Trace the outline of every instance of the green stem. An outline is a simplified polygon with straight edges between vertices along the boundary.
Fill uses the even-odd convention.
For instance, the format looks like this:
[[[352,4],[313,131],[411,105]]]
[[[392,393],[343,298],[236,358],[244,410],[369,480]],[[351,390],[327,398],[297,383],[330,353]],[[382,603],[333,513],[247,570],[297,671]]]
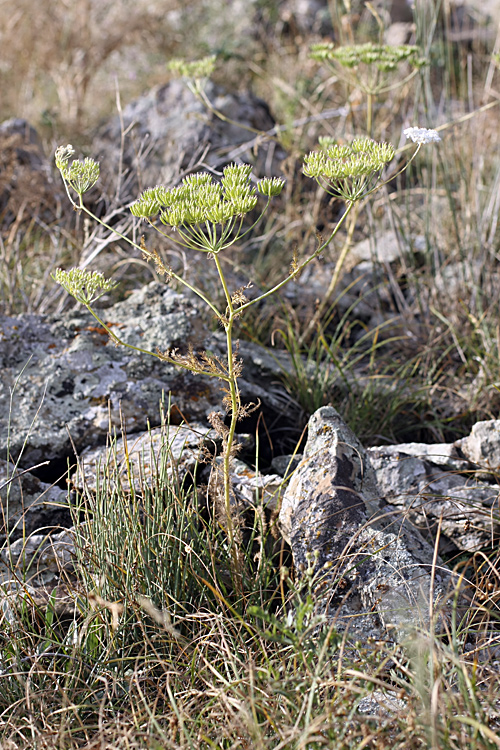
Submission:
[[[315,313],[309,322],[305,330],[299,338],[299,346],[303,345],[305,341],[316,326],[323,312],[335,290],[343,267],[348,254],[351,247],[354,231],[361,207],[359,203],[354,204],[351,202],[350,206],[356,206],[356,207],[350,219],[346,238],[340,254],[337,260],[334,271],[327,290]]]
[[[326,248],[335,236],[343,223],[346,219],[355,204],[350,202],[345,212],[337,224],[327,240],[320,245],[313,254],[312,254],[283,280],[272,288],[254,299],[246,303],[237,309],[238,315],[251,306],[259,302],[278,291],[301,273],[309,263],[321,254]]]
[[[224,325],[226,336],[226,346],[228,362],[228,378],[231,406],[231,419],[228,432],[224,439],[223,462],[223,474],[224,502],[228,535],[233,564],[234,581],[237,588],[241,589],[241,579],[239,555],[235,540],[235,533],[231,509],[231,485],[230,470],[234,440],[241,402],[237,381],[237,376],[233,351],[232,334],[233,326],[236,315],[231,297],[220,261],[217,254],[214,254],[214,260],[224,292],[227,304],[227,313]]]
[[[373,136],[372,132],[373,118],[373,96],[370,91],[367,95],[367,133],[370,138],[374,137]]]

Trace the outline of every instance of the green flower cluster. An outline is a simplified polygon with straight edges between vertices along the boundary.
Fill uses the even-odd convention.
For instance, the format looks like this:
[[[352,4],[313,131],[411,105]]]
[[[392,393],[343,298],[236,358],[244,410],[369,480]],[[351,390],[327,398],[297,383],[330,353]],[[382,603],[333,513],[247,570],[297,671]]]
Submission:
[[[74,152],[74,148],[70,145],[56,149],[55,158],[56,165],[60,172],[63,179],[77,194],[81,196],[95,185],[99,178],[100,172],[99,164],[91,158],[85,158],[83,161],[75,160],[69,165],[69,161]]]
[[[391,144],[377,142],[367,138],[361,138],[353,141],[350,145],[326,144],[317,151],[310,152],[304,159],[303,173],[314,179],[330,194],[339,195],[351,202],[359,199],[368,193],[378,181],[382,169],[393,159],[395,151]]]
[[[214,69],[216,60],[216,55],[212,55],[192,62],[187,62],[181,59],[174,59],[169,62],[168,67],[171,71],[183,77],[196,80],[210,77]]]
[[[105,278],[103,274],[97,271],[90,272],[84,269],[74,268],[68,271],[57,269],[53,275],[54,280],[58,283],[79,302],[88,307],[106,293],[110,291],[116,286],[116,282]]]
[[[163,224],[176,228],[208,223],[224,225],[237,217],[242,217],[253,209],[257,203],[256,189],[251,185],[250,177],[252,169],[250,165],[232,165],[226,166],[220,182],[215,181],[210,174],[201,172],[187,176],[180,186],[170,189],[159,186],[144,191],[130,209],[134,216],[148,219],[158,215]],[[257,190],[269,198],[279,194],[283,186],[283,181],[276,178],[265,178],[257,184]]]
[[[401,63],[406,62],[416,69],[426,64],[426,59],[420,55],[419,47],[412,45],[384,45],[369,43],[358,45],[336,47],[331,43],[322,43],[311,46],[311,57],[318,61],[336,62],[343,67],[352,69],[363,63],[367,65],[375,65],[380,72],[390,72],[396,70]]]

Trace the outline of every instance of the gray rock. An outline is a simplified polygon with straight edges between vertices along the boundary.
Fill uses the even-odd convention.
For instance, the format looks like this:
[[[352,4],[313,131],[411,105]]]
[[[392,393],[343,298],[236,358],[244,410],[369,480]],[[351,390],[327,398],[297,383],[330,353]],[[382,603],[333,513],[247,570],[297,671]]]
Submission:
[[[30,472],[22,472],[9,462],[0,460],[0,541],[4,541],[8,533],[11,542],[21,536],[27,536],[39,529],[61,524],[68,516],[68,492],[55,485],[50,485],[42,482]]]
[[[285,2],[279,3],[278,10],[282,22],[287,24],[290,30],[296,34],[320,34],[324,36],[333,34],[332,21],[327,2],[324,0],[285,0]]]
[[[280,513],[280,522],[284,537],[291,546],[295,565],[299,572],[313,569],[319,580],[323,581],[322,603],[340,627],[365,636],[379,632],[380,626],[395,629],[398,639],[405,638],[420,625],[428,626],[431,609],[439,606],[451,574],[440,565],[432,572],[432,549],[416,530],[408,530],[400,519],[381,513],[379,493],[374,470],[361,444],[332,407],[322,407],[311,417],[303,461],[292,478],[285,492]]]
[[[397,275],[390,268],[401,266],[405,256],[421,248],[421,238],[417,236],[408,241],[395,236],[393,232],[385,232],[378,237],[364,240],[351,247],[332,298],[340,315],[348,314],[350,318],[365,323],[370,330],[379,327],[381,337],[415,335],[415,314],[409,316],[405,314],[409,307],[416,314],[417,309],[407,290],[400,289]],[[290,283],[283,291],[283,295],[295,306],[307,310],[309,316],[317,303],[324,298],[334,271],[334,263],[316,260],[309,265],[299,279]]]
[[[58,216],[61,197],[61,186],[55,182],[52,168],[43,151],[40,139],[35,129],[24,119],[14,118],[0,123],[0,214],[2,218],[2,226],[6,230],[16,218],[27,225],[36,216],[40,217],[48,223],[52,222]]]
[[[182,170],[204,169],[196,166],[201,159],[204,164],[216,167],[238,159],[255,165],[257,173],[277,173],[279,161],[285,156],[283,150],[273,142],[257,138],[252,130],[265,131],[272,129],[275,123],[265,102],[248,93],[228,93],[211,82],[207,83],[205,92],[213,107],[233,122],[224,122],[209,111],[194,95],[183,80],[173,80],[168,83],[154,88],[144,96],[130,103],[123,109],[123,123],[128,132],[123,159],[126,174],[126,193],[135,199],[140,189],[158,184],[174,184]],[[96,149],[95,155],[100,159],[104,174],[115,180],[122,163],[120,149],[122,123],[116,116],[98,133],[94,142]],[[139,189],[138,174],[142,182]]]
[[[389,231],[377,236],[368,238],[353,245],[349,254],[350,259],[354,259],[359,263],[364,261],[368,261],[382,263],[391,263],[399,261],[409,254],[410,249],[404,239],[395,235],[394,231]]]
[[[274,514],[279,507],[284,484],[281,476],[274,474],[262,474],[252,469],[241,460],[233,458],[230,469],[231,487],[232,492],[231,499],[232,513],[239,523],[243,521],[247,511],[252,509],[258,511],[264,509]],[[207,472],[208,492],[214,506],[219,514],[221,523],[226,525],[226,515],[223,484],[222,457],[218,456]]]
[[[126,425],[127,431],[134,432],[159,423],[161,393],[170,394],[172,421],[180,421],[181,414],[187,419],[202,420],[220,401],[220,391],[214,380],[197,376],[147,355],[114,344],[88,313],[77,310],[57,317],[26,316],[0,318],[0,451],[6,452],[8,427],[10,421],[10,453],[16,457],[21,454],[21,465],[28,466],[42,460],[65,457],[73,453],[72,441],[77,451],[105,442],[109,427]],[[154,351],[158,346],[163,350],[178,346],[185,349],[188,339],[195,344],[199,321],[199,311],[185,296],[175,293],[163,284],[153,282],[121,302],[102,312],[103,318],[123,340],[135,346]],[[11,391],[14,395],[10,411]]]
[[[0,579],[3,585],[12,580],[25,582],[36,588],[58,583],[63,573],[70,574],[74,571],[73,563],[75,554],[74,534],[71,529],[65,529],[55,534],[34,534],[25,539],[20,539],[9,545],[4,546],[0,552]]]
[[[478,481],[472,473],[460,474],[456,472],[467,468],[467,463],[451,457],[451,472],[449,463],[442,463],[447,449],[453,450],[453,446],[427,446],[432,449],[426,455],[419,444],[414,444],[415,450],[411,454],[406,446],[377,447],[367,450],[375,470],[381,495],[392,510],[403,512],[418,529],[433,535],[441,522],[441,532],[461,550],[475,551],[489,544],[495,530],[494,509],[499,497],[500,487]],[[436,457],[441,448],[444,455]]]
[[[386,446],[378,447],[373,449],[375,453],[382,453],[387,456],[397,456],[399,460],[400,454],[416,457],[438,466],[455,471],[468,471],[472,468],[468,460],[460,456],[455,444],[446,444],[406,443],[390,446]],[[372,449],[368,449],[370,454]]]
[[[398,697],[397,693],[393,692],[379,690],[375,690],[367,696],[362,698],[357,705],[357,709],[358,713],[375,717],[380,720],[395,717],[403,711],[407,710],[408,705],[407,701]]]
[[[494,474],[500,472],[500,420],[488,420],[476,423],[473,427],[469,436],[459,440],[454,443],[454,447],[460,451],[466,459],[476,465],[481,469]]]
[[[181,483],[188,472],[194,472],[197,462],[204,459],[201,450],[202,446],[211,443],[215,446],[217,438],[214,430],[201,423],[193,422],[188,425],[166,426],[120,438],[108,447],[100,447],[84,451],[80,456],[78,472],[73,476],[73,484],[94,492],[98,485],[112,490],[118,483],[125,492],[130,489],[129,477],[133,477],[135,491],[140,492],[146,487],[173,479]]]
[[[213,378],[196,375],[146,354],[115,345],[106,333],[86,311],[74,310],[57,316],[21,316],[0,318],[0,451],[5,452],[10,421],[10,453],[16,458],[21,454],[20,465],[27,466],[47,459],[62,458],[105,443],[110,427],[132,433],[160,424],[160,401],[164,392],[171,425],[185,420],[205,423],[210,412],[221,408],[223,394],[219,383]],[[172,290],[163,283],[152,282],[123,301],[101,311],[102,318],[122,340],[133,346],[155,352],[157,347],[164,351],[177,347],[185,353],[191,343],[196,350],[208,349],[225,358],[225,337],[216,335],[208,337],[195,300]],[[244,376],[239,384],[243,402],[260,400],[264,406],[282,414],[291,403],[279,381],[283,357],[273,356],[257,345],[242,343],[239,349],[244,361]]]
[[[298,467],[303,458],[302,454],[288,454],[274,457],[271,463],[271,467],[279,476],[289,478]]]
[[[277,509],[283,486],[283,481],[281,476],[274,474],[260,474],[251,469],[242,462],[235,460],[232,466],[232,484],[236,499],[240,506],[246,508],[251,507],[256,508],[261,506],[273,511]]]

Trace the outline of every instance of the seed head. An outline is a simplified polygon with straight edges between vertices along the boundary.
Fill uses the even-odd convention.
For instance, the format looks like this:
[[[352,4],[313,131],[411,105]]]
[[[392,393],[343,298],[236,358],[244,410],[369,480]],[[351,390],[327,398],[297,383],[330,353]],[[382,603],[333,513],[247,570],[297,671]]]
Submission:
[[[304,158],[303,172],[307,176],[314,178],[329,192],[333,192],[340,195],[350,201],[356,200],[363,196],[378,178],[382,169],[394,156],[394,149],[391,144],[377,142],[368,138],[355,139],[350,145],[342,145],[335,143],[331,145],[322,144],[320,150],[311,152]]]
[[[138,217],[147,218],[158,215],[163,223],[174,228],[209,222],[213,224],[226,224],[234,217],[243,215],[251,211],[257,203],[255,188],[250,184],[251,165],[233,165],[225,167],[221,182],[216,182],[209,173],[196,173],[186,177],[180,186],[170,189],[160,186],[146,190],[131,207],[132,214]],[[278,190],[277,183],[269,179],[269,184],[273,190]]]
[[[257,188],[260,193],[265,196],[270,198],[276,196],[280,194],[284,186],[284,180],[280,178],[269,178],[265,177],[257,183]]]
[[[99,178],[100,172],[99,164],[91,158],[85,158],[83,161],[79,160],[74,160],[70,165],[69,160],[75,152],[71,144],[63,147],[59,147],[55,153],[55,162],[65,182],[80,196],[92,188],[96,183]]]
[[[396,70],[401,63],[406,62],[416,69],[426,64],[426,59],[420,55],[419,47],[412,45],[383,45],[371,43],[356,45],[336,46],[331,43],[321,43],[311,46],[311,57],[320,62],[324,61],[337,64],[348,69],[357,68],[360,64],[373,65],[382,72],[386,73]]]
[[[198,80],[210,77],[214,69],[216,60],[216,55],[212,55],[192,62],[187,62],[181,59],[174,59],[169,62],[168,68],[182,77]]]
[[[90,272],[84,269],[74,268],[68,271],[58,268],[51,277],[78,301],[84,305],[88,306],[108,292],[116,286],[116,282],[110,279],[106,279],[103,274],[97,271]]]

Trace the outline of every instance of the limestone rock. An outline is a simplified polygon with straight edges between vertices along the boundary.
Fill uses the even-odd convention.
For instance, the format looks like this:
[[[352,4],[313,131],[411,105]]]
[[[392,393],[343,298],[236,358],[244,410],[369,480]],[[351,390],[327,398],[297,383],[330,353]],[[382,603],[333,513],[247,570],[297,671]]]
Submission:
[[[272,129],[275,123],[265,102],[248,93],[228,93],[210,81],[206,85],[205,93],[215,109],[234,122],[223,121],[210,112],[194,95],[183,80],[173,80],[168,83],[154,88],[145,95],[127,105],[123,111],[123,124],[128,133],[122,162],[126,171],[127,195],[136,198],[139,191],[138,174],[141,180],[141,189],[159,184],[174,184],[182,170],[195,168],[201,159],[205,165],[217,167],[238,159],[255,165],[257,173],[277,173],[279,161],[284,157],[284,151],[272,141],[255,140],[256,134],[251,130],[264,131]],[[97,135],[95,156],[100,159],[103,173],[115,180],[122,163],[120,150],[122,122],[115,116]]]
[[[26,539],[19,539],[15,542],[2,548],[0,555],[0,579],[3,585],[11,580],[25,582],[29,585],[36,588],[58,583],[63,573],[69,574],[73,572],[73,562],[75,554],[74,535],[72,529],[63,529],[62,531],[50,535],[46,533],[33,534]]]
[[[441,565],[432,572],[432,549],[416,530],[407,530],[401,520],[380,511],[380,498],[375,473],[367,454],[355,436],[332,407],[322,407],[311,417],[303,461],[292,478],[284,495],[280,515],[280,521],[284,537],[291,546],[295,565],[299,572],[312,567],[323,587],[322,602],[341,629],[347,627],[354,633],[375,633],[381,624],[387,628],[394,628],[399,639],[406,637],[417,627],[429,624],[429,614],[444,595],[450,575]]]
[[[171,407],[180,422],[180,413],[187,419],[203,419],[220,401],[220,391],[214,380],[194,375],[150,356],[115,345],[86,311],[74,310],[61,316],[21,316],[0,318],[0,451],[5,453],[10,420],[10,453],[16,458],[21,453],[21,466],[27,466],[44,460],[65,457],[73,454],[72,440],[77,451],[105,442],[109,427],[125,425],[130,432],[146,429],[149,420],[152,425],[159,423],[161,393],[171,394]],[[130,296],[127,300],[102,311],[103,318],[124,341],[147,350],[185,348],[188,340],[195,342],[199,318],[198,309],[183,295],[177,294],[163,284],[154,282]],[[13,396],[10,410],[11,391]]]
[[[27,467],[41,461],[65,458],[105,443],[110,427],[130,433],[140,432],[160,424],[160,400],[165,393],[165,408],[170,407],[170,423],[179,424],[182,420],[206,423],[208,414],[215,409],[220,411],[223,393],[216,379],[193,374],[146,354],[115,345],[87,312],[79,309],[55,316],[26,315],[0,318],[0,452],[6,453],[8,426],[10,420],[10,452],[16,459],[22,452],[20,465]],[[191,343],[195,349],[208,349],[225,358],[225,338],[219,335],[209,336],[202,324],[196,301],[172,290],[163,283],[153,282],[133,293],[128,299],[100,311],[102,318],[122,340],[133,346],[155,352],[157,347],[163,351],[177,347],[185,353]],[[240,351],[245,364],[240,387],[243,402],[260,400],[264,407],[283,414],[291,403],[278,379],[285,364],[283,357],[271,355],[258,345],[241,342]]]
[[[61,188],[55,182],[50,164],[43,151],[40,139],[34,128],[24,119],[14,118],[0,123],[0,212],[3,227],[9,227],[16,218],[28,224],[34,216],[39,216],[49,223],[53,222],[58,212],[58,206],[62,197]]]
[[[203,460],[201,449],[204,444],[217,442],[215,431],[203,423],[193,422],[188,425],[166,426],[122,437],[109,447],[100,447],[84,451],[79,460],[79,469],[73,478],[73,482],[80,487],[84,484],[87,490],[95,491],[98,484],[103,488],[103,479],[111,490],[118,482],[124,491],[128,491],[130,487],[129,476],[133,477],[135,490],[140,493],[145,487],[175,479],[181,484],[187,473],[193,472],[198,461]]]
[[[441,522],[441,532],[459,549],[471,552],[491,544],[492,534],[497,534],[498,515],[495,511],[500,493],[500,487],[477,480],[467,461],[459,459],[454,445],[428,446],[426,451],[422,443],[396,446],[369,448],[368,453],[376,474],[381,496],[394,512],[400,511],[411,520],[413,524],[424,532],[433,534]]]
[[[500,420],[489,420],[476,423],[473,427],[469,436],[456,441],[454,445],[463,455],[467,460],[475,464],[481,469],[495,473],[500,472]]]

